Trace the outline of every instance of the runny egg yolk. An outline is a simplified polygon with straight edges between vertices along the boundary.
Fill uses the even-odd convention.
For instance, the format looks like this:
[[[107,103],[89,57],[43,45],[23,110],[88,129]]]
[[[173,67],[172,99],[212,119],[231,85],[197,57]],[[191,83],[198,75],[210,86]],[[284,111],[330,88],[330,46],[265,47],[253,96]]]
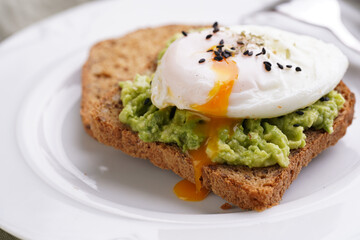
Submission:
[[[200,105],[193,105],[192,107],[196,110],[210,116],[210,121],[209,121],[197,130],[201,132],[208,137],[204,144],[199,148],[195,150],[190,150],[189,153],[193,163],[194,175],[195,184],[185,179],[177,183],[174,187],[174,192],[180,199],[188,201],[201,201],[208,195],[209,191],[202,186],[201,179],[203,166],[209,165],[213,164],[210,157],[216,156],[218,149],[218,133],[221,128],[230,128],[231,131],[239,120],[237,119],[224,118],[226,115],[230,96],[234,82],[238,77],[238,69],[235,61],[231,60],[223,60],[221,61],[214,61],[212,67],[216,74],[217,78],[215,85],[209,94],[210,100],[204,104]],[[209,157],[206,151],[207,149],[212,156]]]
[[[216,74],[217,80],[213,88],[209,93],[210,100],[204,104],[200,105],[195,104],[190,107],[204,114],[209,115],[220,117],[226,116],[229,103],[229,98],[235,81],[238,77],[238,68],[235,61],[231,60],[223,60],[221,61],[214,61],[212,65],[212,69]]]

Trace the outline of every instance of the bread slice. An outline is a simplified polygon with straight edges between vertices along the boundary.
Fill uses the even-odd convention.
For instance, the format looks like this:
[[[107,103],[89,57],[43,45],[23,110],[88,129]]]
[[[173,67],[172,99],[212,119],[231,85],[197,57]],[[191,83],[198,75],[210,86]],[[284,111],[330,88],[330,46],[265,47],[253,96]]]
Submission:
[[[89,57],[83,68],[82,83],[82,90],[81,113],[83,123],[88,134],[94,137],[93,133],[90,128],[90,113],[93,108],[106,94],[110,90],[118,87],[119,81],[132,80],[137,73],[144,74],[154,72],[156,68],[156,61],[158,52],[165,46],[167,40],[175,34],[182,31],[186,31],[197,26],[174,25],[162,26],[164,27],[142,29],[129,34],[123,37],[116,39],[103,41],[97,44],[91,49]]]
[[[190,157],[184,153],[175,145],[156,142],[147,143],[140,140],[137,134],[127,126],[119,122],[118,116],[122,108],[120,97],[119,81],[133,79],[136,73],[144,74],[155,70],[157,53],[165,46],[165,42],[175,33],[183,30],[187,31],[191,26],[173,25],[139,30],[117,39],[100,42],[91,49],[90,56],[83,69],[83,91],[81,109],[81,114],[85,130],[92,136],[100,142],[114,147],[134,157],[149,159],[154,165],[164,169],[169,169],[180,176],[194,183],[194,169]],[[346,100],[343,108],[334,122],[334,131],[331,135],[324,131],[311,129],[306,131],[306,145],[303,149],[291,150],[290,157],[290,165],[286,168],[276,166],[261,168],[249,168],[245,166],[212,165],[203,167],[202,172],[202,182],[204,186],[227,201],[245,209],[250,209],[260,211],[278,204],[286,190],[297,176],[303,167],[307,165],[312,159],[329,146],[334,145],[346,132],[347,127],[351,124],[353,118],[355,99],[354,95],[342,81],[336,88],[343,95]]]

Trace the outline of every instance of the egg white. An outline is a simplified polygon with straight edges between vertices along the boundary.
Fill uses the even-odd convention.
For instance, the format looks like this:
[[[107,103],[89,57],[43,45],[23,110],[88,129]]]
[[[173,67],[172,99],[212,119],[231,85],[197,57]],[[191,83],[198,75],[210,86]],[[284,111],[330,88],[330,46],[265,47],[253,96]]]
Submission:
[[[258,26],[234,26],[222,29],[209,39],[205,39],[208,34],[212,34],[212,29],[189,33],[186,37],[182,37],[171,44],[163,56],[152,81],[152,102],[159,108],[170,106],[175,106],[180,109],[187,109],[196,111],[193,106],[203,104],[209,101],[209,94],[218,79],[212,68],[214,54],[207,49],[219,44],[223,38],[226,46],[238,46],[237,42],[241,33],[249,38],[253,35],[261,37],[263,44],[256,44],[250,41],[246,48],[254,53],[251,57],[240,52],[229,59],[235,61],[238,68],[238,77],[235,81],[230,95],[226,116],[233,118],[269,118],[284,115],[312,104],[322,96],[334,89],[343,77],[348,66],[348,61],[341,51],[333,45],[307,36],[299,35],[273,28]],[[264,67],[264,60],[272,64],[271,71],[267,71]],[[266,54],[255,55],[261,52],[262,48],[266,49]],[[295,67],[300,67],[302,71],[296,71]],[[201,58],[206,60],[202,63],[198,63]],[[283,70],[276,64],[282,64]],[[291,69],[285,66],[292,65]]]

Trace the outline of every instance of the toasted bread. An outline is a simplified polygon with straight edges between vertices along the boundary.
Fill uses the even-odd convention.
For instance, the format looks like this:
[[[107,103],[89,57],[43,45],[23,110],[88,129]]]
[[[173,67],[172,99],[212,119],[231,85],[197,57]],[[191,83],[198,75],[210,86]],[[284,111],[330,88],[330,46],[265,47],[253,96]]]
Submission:
[[[151,28],[139,30],[117,39],[100,42],[91,49],[90,56],[84,66],[82,79],[83,91],[81,106],[81,116],[86,131],[100,142],[114,147],[132,156],[150,160],[154,165],[164,169],[169,169],[180,176],[195,183],[194,171],[192,160],[175,145],[156,142],[144,142],[127,126],[121,123],[117,118],[123,107],[120,98],[121,89],[117,86],[119,81],[133,79],[136,73],[144,74],[153,72],[156,67],[156,58],[159,51],[164,47],[167,40],[175,33],[192,28],[192,26],[172,25],[155,28]],[[306,131],[306,147],[290,151],[290,165],[285,168],[274,166],[262,168],[249,168],[245,166],[212,165],[202,167],[202,185],[227,201],[245,209],[250,209],[260,211],[278,204],[287,188],[298,175],[302,168],[308,164],[312,159],[325,149],[334,144],[344,135],[353,118],[355,99],[354,95],[342,81],[335,89],[342,94],[346,101],[334,123],[334,131],[331,135],[324,131],[310,129]]]

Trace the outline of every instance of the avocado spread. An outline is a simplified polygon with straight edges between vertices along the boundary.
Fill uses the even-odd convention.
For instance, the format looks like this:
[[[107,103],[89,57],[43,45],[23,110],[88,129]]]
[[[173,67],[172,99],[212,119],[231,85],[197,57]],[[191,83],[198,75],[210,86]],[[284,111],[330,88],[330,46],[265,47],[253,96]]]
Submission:
[[[333,90],[308,107],[280,117],[265,119],[239,119],[235,126],[228,126],[219,128],[218,133],[216,153],[208,147],[206,152],[213,162],[234,165],[245,165],[249,167],[263,167],[278,164],[282,167],[288,166],[290,149],[302,148],[306,145],[304,130],[309,128],[322,129],[329,133],[333,131],[333,122],[345,100],[339,93]],[[161,142],[175,144],[184,151],[198,149],[205,141],[207,137],[205,132],[199,130],[210,119],[191,111],[178,109],[174,107],[159,109],[153,105],[150,98],[151,94],[151,77],[137,75],[133,81],[127,81],[119,83],[122,89],[121,98],[124,107],[119,116],[121,122],[129,125],[133,131],[138,132],[140,139],[146,142]]]

